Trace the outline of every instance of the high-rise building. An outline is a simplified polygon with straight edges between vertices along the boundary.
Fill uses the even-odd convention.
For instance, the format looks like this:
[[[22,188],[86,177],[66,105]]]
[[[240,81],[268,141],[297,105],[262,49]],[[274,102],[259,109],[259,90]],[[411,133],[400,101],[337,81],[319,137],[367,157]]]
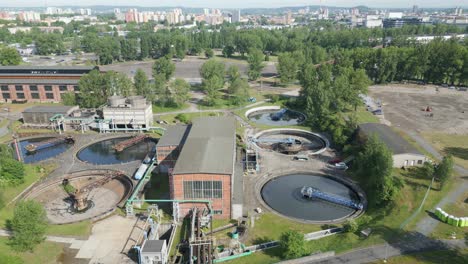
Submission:
[[[419,8],[418,5],[413,5],[413,10],[411,11],[415,14],[417,14],[419,12]]]
[[[232,23],[236,23],[240,22],[241,18],[241,11],[239,10],[237,10],[233,12],[232,15],[232,20],[231,18]]]

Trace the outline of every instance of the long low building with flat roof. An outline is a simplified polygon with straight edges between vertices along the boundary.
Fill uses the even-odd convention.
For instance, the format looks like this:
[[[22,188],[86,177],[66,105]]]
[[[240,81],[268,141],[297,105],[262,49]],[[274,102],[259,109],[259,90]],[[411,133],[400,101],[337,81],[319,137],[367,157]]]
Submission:
[[[0,66],[0,101],[5,102],[22,102],[26,101],[31,102],[59,102],[62,100],[61,95],[68,92],[79,92],[78,82],[82,76],[93,70],[99,70],[98,66]]]

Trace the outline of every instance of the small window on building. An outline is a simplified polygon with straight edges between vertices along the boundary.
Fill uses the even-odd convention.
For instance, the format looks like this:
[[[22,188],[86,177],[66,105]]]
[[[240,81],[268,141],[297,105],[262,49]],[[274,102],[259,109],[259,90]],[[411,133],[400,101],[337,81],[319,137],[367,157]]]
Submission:
[[[10,99],[11,97],[10,98],[10,93],[2,93],[3,98],[6,99]]]
[[[46,98],[49,99],[54,99],[54,94],[52,93],[46,93]]]
[[[59,88],[60,91],[67,91],[68,89],[67,90],[67,86],[63,85],[60,85]]]
[[[15,85],[15,90],[18,91],[23,91],[23,86],[21,85]]]
[[[80,91],[79,86],[75,86],[73,87],[74,91],[79,91],[79,89]]]
[[[47,91],[52,91],[52,86],[47,86],[49,85],[45,86],[44,85],[44,90]]]
[[[24,99],[25,98],[25,94],[23,93],[16,93],[17,98],[20,99]]]
[[[34,99],[40,99],[39,93],[31,93],[31,98]]]
[[[223,211],[221,210],[214,210],[213,213],[215,215],[222,215],[223,213]]]
[[[418,160],[417,164],[418,163],[419,164],[423,164],[423,160]]]
[[[9,91],[9,87],[6,85],[2,85],[1,87],[1,91]]]
[[[38,91],[38,87],[35,85],[30,85],[29,87],[30,91]]]

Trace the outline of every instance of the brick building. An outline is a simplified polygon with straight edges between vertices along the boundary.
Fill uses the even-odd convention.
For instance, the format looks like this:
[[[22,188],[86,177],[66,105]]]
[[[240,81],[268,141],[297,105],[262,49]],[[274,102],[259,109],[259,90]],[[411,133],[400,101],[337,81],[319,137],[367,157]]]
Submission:
[[[160,171],[166,173],[173,169],[179,156],[180,152],[190,130],[190,126],[184,125],[176,125],[168,127],[164,134],[158,142],[156,148],[157,157],[156,157],[159,168]]]
[[[62,100],[61,95],[68,92],[79,92],[78,84],[80,77],[99,67],[92,66],[8,66],[4,66],[0,68],[0,102],[22,101],[37,102],[59,102]]]
[[[242,170],[235,173],[236,161],[236,156],[235,119],[226,117],[206,117],[195,120],[188,133],[172,172],[169,176],[170,193],[171,199],[180,200],[211,200],[214,218],[220,219],[239,218],[239,212],[232,212],[232,205],[233,201],[239,203],[242,187],[242,180],[234,180],[234,177],[242,177]],[[183,216],[188,214],[191,208],[195,207],[202,208],[206,208],[206,204],[200,203],[179,203],[179,214]],[[172,145],[166,147],[170,149]],[[169,134],[168,131],[164,134]]]

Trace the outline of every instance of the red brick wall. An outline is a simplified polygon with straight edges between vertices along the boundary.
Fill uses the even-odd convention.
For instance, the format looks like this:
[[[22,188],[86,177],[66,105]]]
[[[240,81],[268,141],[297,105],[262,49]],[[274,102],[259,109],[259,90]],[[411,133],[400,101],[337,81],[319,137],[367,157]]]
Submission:
[[[230,175],[222,174],[181,174],[177,175],[172,175],[170,181],[172,182],[171,186],[173,191],[171,189],[171,198],[174,199],[183,200],[184,198],[183,181],[222,181],[222,186],[223,198],[219,199],[212,199],[212,204],[213,210],[222,210],[222,214],[218,215],[214,215],[214,219],[229,219],[231,216],[231,179]],[[179,204],[181,216],[184,216],[188,214],[191,208],[195,207],[202,208],[206,208],[206,205],[201,203],[200,204],[188,203]]]
[[[74,85],[67,85],[67,91],[60,91],[59,87],[60,85],[37,85],[37,91],[31,91],[29,86],[31,85],[27,84],[22,86],[24,91],[16,91],[16,85],[8,85],[10,97],[7,101],[10,102],[14,100],[22,101],[25,100],[31,102],[61,102],[61,94],[74,91]],[[0,91],[0,101],[5,101],[5,98],[3,98],[3,93],[7,93],[7,91]],[[52,91],[45,91],[45,86],[52,86]],[[18,98],[16,93],[24,93],[24,98]],[[32,93],[38,93],[40,98],[32,98]],[[47,98],[46,93],[52,93],[54,98]]]

